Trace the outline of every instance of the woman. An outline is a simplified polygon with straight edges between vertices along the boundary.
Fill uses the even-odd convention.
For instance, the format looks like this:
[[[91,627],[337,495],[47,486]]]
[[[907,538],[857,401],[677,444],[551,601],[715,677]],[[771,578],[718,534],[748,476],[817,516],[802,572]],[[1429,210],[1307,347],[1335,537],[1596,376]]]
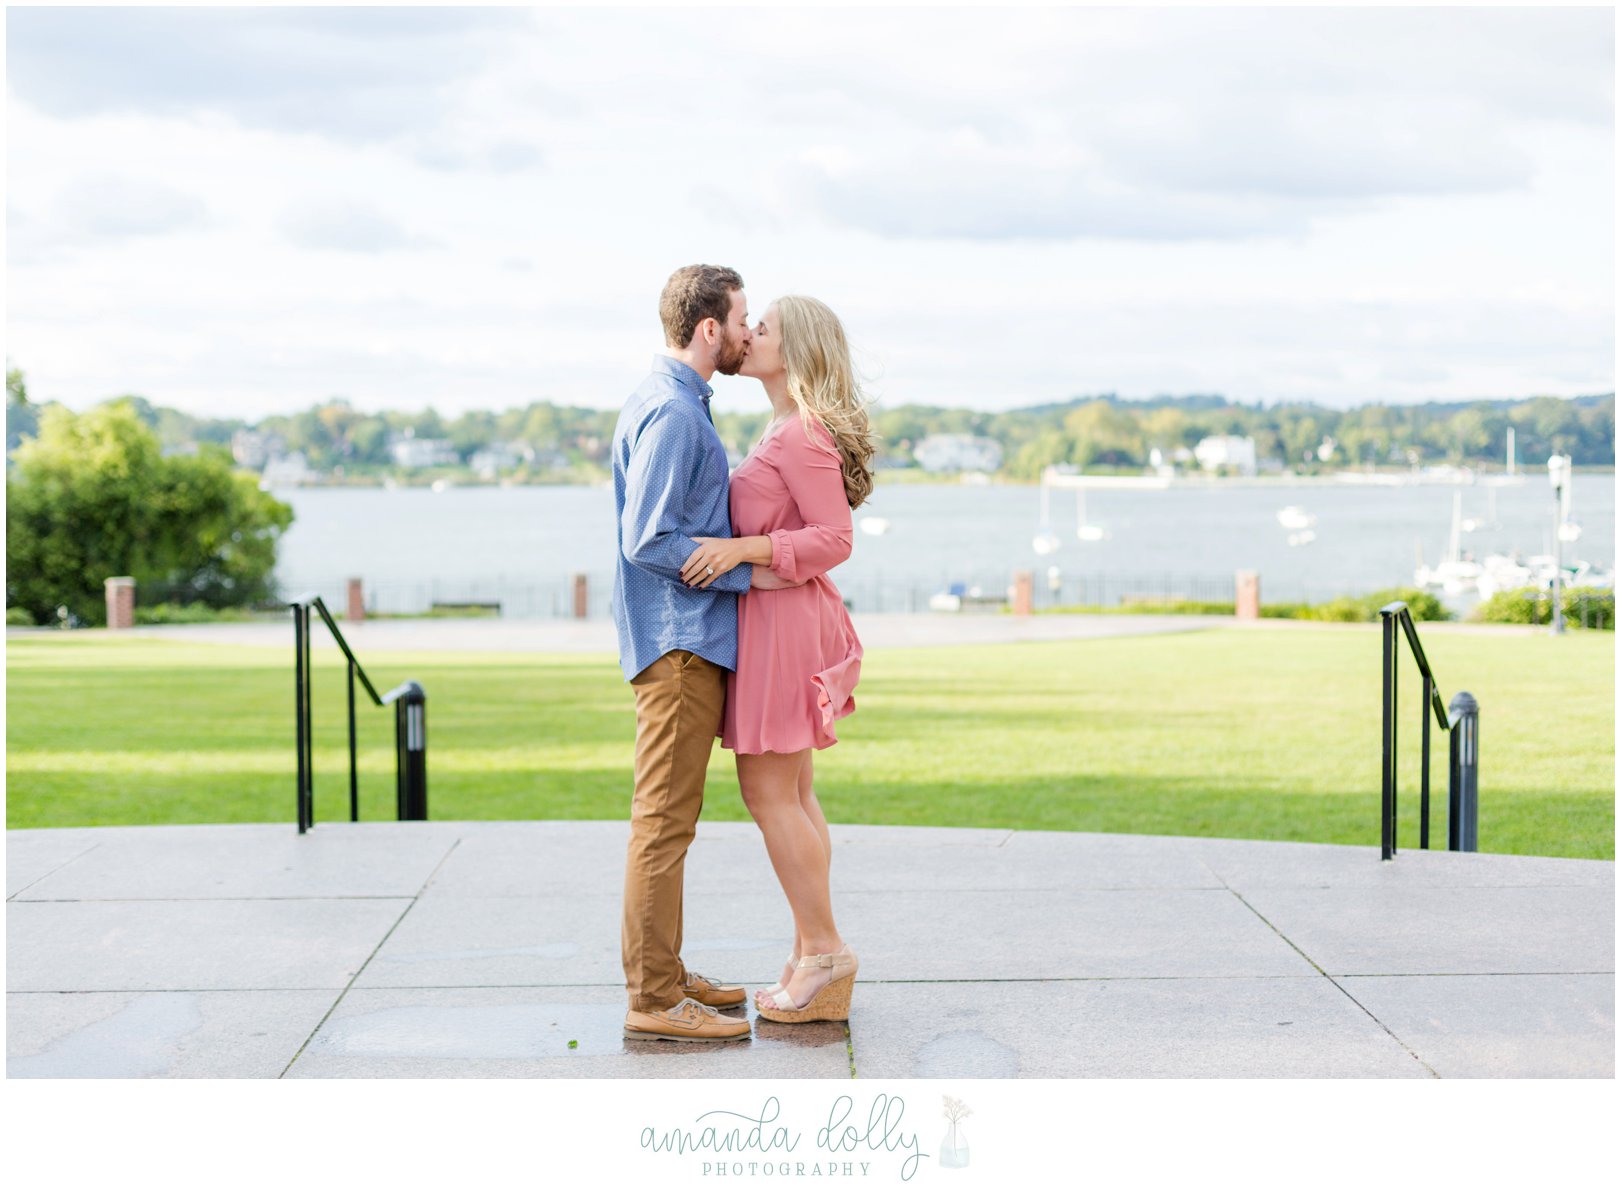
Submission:
[[[729,677],[721,743],[735,752],[741,795],[759,827],[795,920],[796,942],[779,982],[755,995],[761,1017],[784,1023],[847,1019],[857,960],[833,922],[829,885],[831,850],[828,827],[814,791],[812,753],[836,743],[833,724],[852,711],[863,651],[838,590],[825,573],[851,555],[853,510],[872,492],[870,427],[842,326],[827,305],[805,297],[784,297],[769,307],[758,325],[740,373],[761,380],[775,415],[760,442],[730,479],[734,539],[696,538],[700,547],[682,572],[689,585],[704,586],[738,564],[749,562],[792,584],[784,589],[754,589],[738,603],[738,669]]]

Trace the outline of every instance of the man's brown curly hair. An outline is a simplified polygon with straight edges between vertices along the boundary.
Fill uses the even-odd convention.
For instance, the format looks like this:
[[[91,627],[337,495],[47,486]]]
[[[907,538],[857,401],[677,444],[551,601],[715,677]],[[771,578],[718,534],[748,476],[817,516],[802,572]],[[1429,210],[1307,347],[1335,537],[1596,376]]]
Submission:
[[[699,264],[683,267],[671,275],[661,295],[659,308],[667,346],[684,349],[691,341],[698,323],[713,316],[724,329],[730,312],[731,292],[745,287],[740,274],[731,268]]]

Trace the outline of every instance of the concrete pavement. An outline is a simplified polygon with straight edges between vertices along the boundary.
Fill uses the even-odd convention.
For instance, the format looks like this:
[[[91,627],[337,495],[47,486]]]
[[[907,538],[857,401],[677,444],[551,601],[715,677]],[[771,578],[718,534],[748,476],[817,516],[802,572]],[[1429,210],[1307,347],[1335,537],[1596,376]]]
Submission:
[[[1231,616],[1127,614],[1052,614],[1023,617],[987,612],[962,613],[858,613],[851,616],[865,648],[920,647],[1029,641],[1039,642],[1182,633],[1220,628],[1260,631],[1339,631],[1377,635],[1379,624],[1347,624],[1275,619],[1239,620]],[[362,660],[376,651],[450,651],[530,653],[564,652],[618,654],[613,622],[605,619],[485,619],[376,619],[340,626]],[[292,649],[291,621],[260,621],[247,623],[147,626],[117,632],[118,636]],[[1546,634],[1546,627],[1425,621],[1422,634],[1486,634],[1496,636]],[[319,625],[313,633],[313,648],[336,650],[329,634]],[[58,635],[49,629],[11,628],[7,637]],[[95,635],[108,635],[104,629],[83,629]]]
[[[7,831],[8,1077],[1614,1077],[1614,866],[1612,862],[1407,851],[1383,865],[1375,847],[995,830],[834,826],[834,907],[862,965],[849,1024],[792,1026],[757,1020],[752,1040],[713,1047],[624,1041],[618,898],[628,826],[622,822],[321,823],[301,838],[291,824],[79,828]],[[788,950],[789,920],[756,830],[748,823],[704,823],[687,862],[686,959],[696,971],[757,986],[773,981]]]
[[[866,648],[1083,639],[1195,631],[1234,623],[1233,617],[1169,615],[1051,615],[1024,618],[991,613],[943,614],[887,614],[853,615],[857,631]],[[597,652],[617,655],[618,647],[613,621],[604,619],[373,619],[357,624],[339,624],[361,658],[373,651]],[[292,648],[291,621],[141,627],[118,632],[119,636]],[[319,624],[313,633],[314,648],[335,648],[328,633]]]

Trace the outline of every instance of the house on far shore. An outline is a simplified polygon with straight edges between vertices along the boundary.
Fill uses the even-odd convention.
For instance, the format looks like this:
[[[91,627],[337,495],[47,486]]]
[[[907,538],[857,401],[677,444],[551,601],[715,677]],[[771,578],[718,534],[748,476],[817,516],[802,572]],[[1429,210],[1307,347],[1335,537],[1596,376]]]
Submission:
[[[913,456],[921,467],[927,472],[967,471],[994,472],[1000,468],[1003,456],[1002,447],[992,438],[963,434],[929,434],[913,450]]]
[[[265,464],[260,483],[261,490],[276,488],[295,487],[314,481],[319,477],[317,472],[308,466],[305,456],[300,450],[271,459]]]
[[[458,465],[461,460],[457,451],[448,439],[434,438],[417,438],[411,429],[407,429],[404,433],[393,438],[388,445],[390,455],[397,466],[409,468]]]
[[[511,441],[497,441],[473,453],[467,462],[474,472],[485,478],[492,478],[498,473],[515,469],[520,463],[535,461],[535,450],[525,442]]]
[[[1229,436],[1210,436],[1201,440],[1194,449],[1194,456],[1205,471],[1215,471],[1223,467],[1231,468],[1246,476],[1254,476],[1257,471],[1255,444],[1253,437]]]
[[[247,428],[234,432],[231,443],[232,456],[238,465],[251,470],[261,470],[270,460],[282,456],[285,450],[285,441],[278,435],[261,433]]]

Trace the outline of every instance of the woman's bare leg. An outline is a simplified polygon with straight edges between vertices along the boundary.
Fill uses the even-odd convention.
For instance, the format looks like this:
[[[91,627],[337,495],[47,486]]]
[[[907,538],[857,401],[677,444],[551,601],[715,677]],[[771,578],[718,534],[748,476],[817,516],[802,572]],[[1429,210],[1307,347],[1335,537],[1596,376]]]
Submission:
[[[809,749],[792,754],[766,753],[755,755],[739,754],[736,758],[740,787],[745,804],[760,828],[775,871],[792,910],[801,955],[837,952],[843,944],[833,920],[828,879],[830,846],[824,841],[825,819],[821,832],[801,801],[802,770],[808,758]],[[785,988],[795,1003],[804,1003],[830,976],[824,967],[795,971]]]
[[[799,775],[798,790],[800,805],[816,830],[827,856],[827,864],[830,869],[832,853],[829,828],[813,789],[813,770],[814,750],[807,750]],[[786,985],[792,978],[797,958],[808,952],[805,948],[804,940],[796,928],[793,952],[779,979],[779,985]]]
[[[800,805],[816,829],[826,853],[829,866],[831,862],[832,852],[829,827],[814,791],[813,782],[814,751],[808,750],[804,753],[804,761],[801,768],[798,789]]]

